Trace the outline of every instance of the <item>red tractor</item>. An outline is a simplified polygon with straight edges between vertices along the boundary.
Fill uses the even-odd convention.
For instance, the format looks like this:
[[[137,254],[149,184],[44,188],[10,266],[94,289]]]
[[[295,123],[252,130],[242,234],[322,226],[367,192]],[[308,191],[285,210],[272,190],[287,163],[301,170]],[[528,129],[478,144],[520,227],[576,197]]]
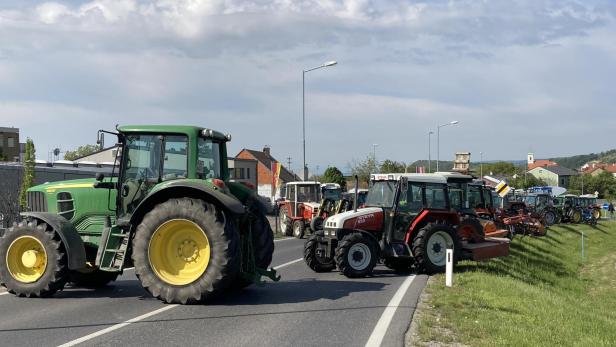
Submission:
[[[279,224],[283,235],[290,236],[294,236],[297,238],[303,238],[306,228],[312,219],[316,216],[320,206],[321,196],[321,184],[318,182],[301,181],[299,182],[290,182],[286,184],[285,199],[278,202],[279,218]]]
[[[462,259],[483,260],[509,254],[509,239],[484,237],[476,234],[471,238],[460,234],[458,228],[460,224],[460,217],[457,211],[451,209],[448,191],[449,187],[446,177],[436,174],[371,174],[371,185],[364,208],[335,215],[324,221],[324,230],[316,232],[306,241],[304,249],[304,258],[308,266],[316,272],[330,271],[337,267],[346,277],[363,277],[371,274],[377,262],[381,260],[387,267],[397,270],[407,270],[414,266],[421,272],[430,273],[444,272],[446,262],[446,249],[453,249],[455,261]]]

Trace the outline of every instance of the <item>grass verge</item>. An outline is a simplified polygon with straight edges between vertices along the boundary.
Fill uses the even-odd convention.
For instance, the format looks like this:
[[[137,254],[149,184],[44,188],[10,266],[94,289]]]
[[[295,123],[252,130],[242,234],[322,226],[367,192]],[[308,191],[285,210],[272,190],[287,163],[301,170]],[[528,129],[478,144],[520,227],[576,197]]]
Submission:
[[[512,241],[510,256],[481,263],[471,262],[461,262],[456,269],[453,288],[445,288],[443,275],[433,276],[426,289],[427,297],[426,312],[418,316],[417,326],[418,336],[413,345],[435,345],[462,344],[476,346],[616,346],[616,223],[604,221],[595,227],[583,225],[560,225],[550,228],[547,237],[518,237]],[[581,254],[582,231],[586,237],[584,260]]]

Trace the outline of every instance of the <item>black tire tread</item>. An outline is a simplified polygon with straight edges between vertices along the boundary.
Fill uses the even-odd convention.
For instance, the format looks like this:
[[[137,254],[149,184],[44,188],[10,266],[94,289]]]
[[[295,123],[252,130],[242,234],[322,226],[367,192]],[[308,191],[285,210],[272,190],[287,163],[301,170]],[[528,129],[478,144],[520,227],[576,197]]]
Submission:
[[[316,254],[316,249],[318,244],[317,235],[311,235],[306,241],[304,245],[304,259],[308,267],[314,271],[318,273],[330,272],[336,268],[336,264],[333,258],[328,263],[324,263],[319,260]]]
[[[240,244],[236,224],[213,205],[201,200],[189,198],[177,198],[159,204],[147,213],[137,228],[133,242],[133,248],[132,257],[135,268],[135,273],[144,288],[155,297],[167,303],[178,303],[183,304],[202,301],[213,297],[228,288],[238,275],[240,264]],[[194,282],[183,286],[175,286],[162,281],[150,267],[147,251],[150,239],[157,227],[163,222],[175,218],[185,218],[198,224],[206,231],[211,246],[211,256],[208,267],[202,276]]]
[[[353,232],[344,236],[339,243],[335,253],[335,262],[340,272],[347,277],[352,278],[356,278],[365,277],[371,275],[375,266],[378,257],[375,246],[373,241],[369,239],[360,232]],[[372,253],[371,262],[364,271],[358,271],[352,268],[348,262],[347,255],[350,248],[353,244],[359,242],[365,243],[369,246]]]
[[[5,258],[0,263],[0,284],[6,288],[8,292],[20,297],[50,297],[58,291],[61,291],[67,283],[69,274],[67,254],[58,234],[54,232],[46,223],[38,223],[37,219],[29,222],[24,220],[8,229],[0,239],[0,254],[6,255],[11,242],[16,238],[20,236],[27,235],[36,237],[44,246],[47,254],[47,268],[41,279],[32,283],[23,283],[16,280],[10,275]]]
[[[415,265],[419,272],[428,274],[432,274],[444,271],[444,267],[437,267],[430,263],[429,259],[426,253],[426,244],[430,235],[439,230],[443,230],[448,232],[452,238],[454,243],[454,266],[457,261],[458,254],[461,248],[460,242],[452,227],[446,224],[437,222],[429,223],[419,230],[412,243],[412,250],[415,261]]]

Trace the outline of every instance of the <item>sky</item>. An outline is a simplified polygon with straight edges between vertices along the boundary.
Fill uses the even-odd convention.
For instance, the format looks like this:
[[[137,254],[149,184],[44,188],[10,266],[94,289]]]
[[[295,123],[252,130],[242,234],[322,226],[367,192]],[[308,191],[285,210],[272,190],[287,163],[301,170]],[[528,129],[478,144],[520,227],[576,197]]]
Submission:
[[[42,2],[31,0],[0,0],[0,126],[19,126],[22,138],[32,137],[41,160],[56,146],[66,151],[95,141],[97,129],[113,129],[116,124],[187,124],[211,128],[234,135],[228,151],[233,156],[243,148],[258,149],[269,144],[273,156],[284,162],[291,156],[293,170],[300,170],[302,159],[302,71],[334,59],[339,64],[306,73],[306,161],[312,170],[334,165],[346,171],[350,162],[366,158],[374,149],[378,160],[414,161],[428,157],[428,132],[456,119],[460,123],[440,128],[440,159],[452,161],[455,151],[471,151],[474,162],[482,151],[484,160],[523,160],[530,150],[538,158],[595,152],[615,148],[616,1],[476,1],[262,0],[110,0]],[[436,134],[431,137],[432,160],[437,156]]]

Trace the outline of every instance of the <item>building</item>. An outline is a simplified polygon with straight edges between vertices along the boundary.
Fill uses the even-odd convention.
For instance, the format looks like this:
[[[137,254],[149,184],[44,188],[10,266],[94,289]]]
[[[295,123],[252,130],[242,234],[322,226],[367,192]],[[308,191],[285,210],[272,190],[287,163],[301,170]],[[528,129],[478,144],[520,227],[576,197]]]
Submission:
[[[469,172],[470,167],[471,153],[469,152],[456,152],[455,154],[455,158],[454,162],[453,171],[459,172],[464,174],[468,174]]]
[[[232,158],[228,158],[229,179],[233,181],[249,183],[256,187],[258,186],[258,161],[253,159]]]
[[[529,171],[535,169],[533,168],[541,167],[556,166],[559,165],[555,162],[550,160],[544,159],[535,159],[533,153],[528,153],[527,160],[527,170]]]
[[[0,161],[7,161],[11,162],[20,161],[21,159],[22,147],[25,151],[25,146],[21,146],[19,140],[19,129],[10,127],[0,127]]]
[[[258,194],[267,197],[272,197],[272,180],[273,176],[272,171],[272,163],[278,162],[275,158],[271,156],[270,149],[269,147],[265,147],[262,151],[243,149],[236,155],[235,159],[242,159],[255,160],[258,162],[257,171],[257,184]],[[282,165],[279,178],[282,184],[283,183],[295,181],[300,181],[299,177],[291,172]],[[279,192],[275,195],[279,197]]]
[[[551,165],[553,166],[536,167],[528,171],[528,173],[539,179],[544,181],[547,185],[554,186],[563,187],[567,187],[572,176],[578,175],[578,172],[567,168],[556,165]]]
[[[114,147],[110,147],[102,149],[92,153],[85,156],[80,157],[73,160],[74,163],[90,162],[93,163],[113,163],[119,149],[115,146]]]

